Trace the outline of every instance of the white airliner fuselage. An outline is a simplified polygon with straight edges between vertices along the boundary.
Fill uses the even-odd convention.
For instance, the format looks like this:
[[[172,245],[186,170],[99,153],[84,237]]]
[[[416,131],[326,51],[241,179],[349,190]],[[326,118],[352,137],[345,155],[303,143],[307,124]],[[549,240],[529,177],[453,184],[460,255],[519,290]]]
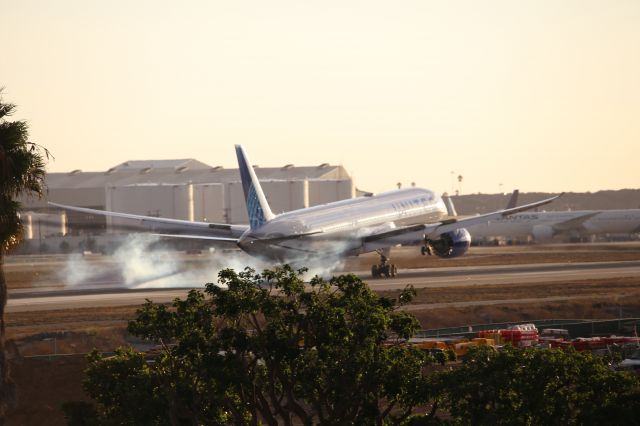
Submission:
[[[515,214],[497,219],[488,223],[474,225],[469,228],[475,238],[505,237],[514,238],[524,238],[531,237],[535,240],[541,242],[549,241],[555,237],[562,236],[579,237],[608,234],[630,234],[640,232],[640,209],[620,209],[616,210],[597,210],[550,212],[531,212]]]
[[[396,245],[422,245],[423,251],[447,258],[463,255],[469,247],[471,238],[465,227],[486,222],[543,205],[553,201],[556,197],[522,206],[508,208],[487,214],[461,219],[447,217],[447,209],[442,199],[431,190],[415,188],[397,190],[374,195],[325,204],[276,215],[272,213],[259,181],[244,149],[240,146],[236,146],[239,169],[250,225],[231,225],[153,217],[117,212],[113,212],[49,203],[55,206],[69,210],[138,220],[148,228],[167,237],[215,240],[234,243],[241,249],[252,255],[282,262],[312,261],[330,257],[352,255],[379,250],[381,257],[380,268],[372,267],[373,276],[378,276],[375,271],[394,274],[395,266],[386,264],[386,257],[382,252]]]
[[[430,190],[415,188],[392,191],[371,196],[345,200],[292,211],[279,215],[255,230],[248,229],[240,238],[238,244],[242,249],[251,254],[270,252],[281,260],[291,257],[292,252],[298,252],[302,255],[353,255],[374,250],[380,247],[374,243],[363,243],[362,238],[371,234],[390,231],[400,226],[438,222],[448,213],[442,199]],[[280,241],[276,238],[298,234],[301,238]],[[424,240],[424,232],[416,234],[416,241]],[[406,243],[407,239],[406,233],[401,239]]]

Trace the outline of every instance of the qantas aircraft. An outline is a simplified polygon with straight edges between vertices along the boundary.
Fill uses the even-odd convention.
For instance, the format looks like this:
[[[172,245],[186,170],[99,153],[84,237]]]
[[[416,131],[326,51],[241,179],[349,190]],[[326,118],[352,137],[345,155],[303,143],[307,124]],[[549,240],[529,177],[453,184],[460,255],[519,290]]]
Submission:
[[[532,238],[534,242],[542,243],[551,242],[557,238],[575,238],[582,239],[597,235],[628,234],[640,233],[640,209],[613,209],[607,210],[544,211],[520,213],[502,217],[488,222],[468,226],[474,238],[493,238],[497,237],[514,238]],[[519,192],[516,188],[508,203],[506,209],[514,207],[517,202]],[[455,208],[451,199],[447,198],[447,208],[455,213]]]
[[[516,214],[487,223],[477,225],[470,227],[474,237],[484,238],[493,237],[527,238],[532,237],[535,242],[549,242],[556,238],[582,238],[594,235],[613,234],[631,234],[640,232],[640,209],[618,209],[614,210],[553,211],[545,212],[532,212]]]
[[[483,223],[550,203],[555,197],[518,207],[513,207],[482,215],[461,219],[447,215],[447,208],[442,199],[431,190],[415,188],[400,189],[378,194],[339,201],[288,212],[277,215],[273,214],[250,162],[242,146],[235,146],[249,219],[249,225],[220,224],[154,217],[76,207],[52,203],[56,207],[82,212],[137,220],[158,234],[169,237],[213,240],[234,243],[242,250],[251,255],[272,261],[302,264],[370,252],[379,252],[381,264],[372,266],[373,277],[395,275],[396,267],[388,262],[389,248],[398,245],[419,245],[424,252],[446,258],[461,256],[469,249],[471,238],[466,226]]]

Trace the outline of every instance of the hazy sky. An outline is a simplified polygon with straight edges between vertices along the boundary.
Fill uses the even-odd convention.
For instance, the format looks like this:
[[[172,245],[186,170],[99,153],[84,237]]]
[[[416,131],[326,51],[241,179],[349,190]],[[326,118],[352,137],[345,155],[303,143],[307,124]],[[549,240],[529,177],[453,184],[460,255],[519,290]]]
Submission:
[[[47,169],[53,173],[72,170],[101,171],[127,160],[193,158],[215,166],[236,167],[233,144],[245,144],[253,163],[264,166],[329,164],[344,164],[361,189],[380,191],[394,188],[396,181],[450,192],[453,176],[463,175],[462,192],[535,191],[588,191],[640,187],[640,0],[511,1],[310,1],[296,0],[246,1],[0,0],[0,86],[5,86],[4,100],[19,104],[17,118],[29,120],[32,139],[49,149],[55,157]]]

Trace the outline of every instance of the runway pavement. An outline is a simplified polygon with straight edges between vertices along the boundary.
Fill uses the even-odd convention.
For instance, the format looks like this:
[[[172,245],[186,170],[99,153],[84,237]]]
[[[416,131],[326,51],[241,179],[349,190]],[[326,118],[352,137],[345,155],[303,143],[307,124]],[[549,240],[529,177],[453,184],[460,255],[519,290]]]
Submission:
[[[401,272],[397,277],[390,279],[366,279],[373,290],[390,290],[404,287],[410,284],[417,288],[429,288],[480,285],[505,285],[517,283],[546,283],[558,281],[572,281],[590,279],[599,279],[619,277],[640,277],[640,261],[627,261],[623,262],[592,262],[588,263],[540,264],[492,266],[447,268],[413,269]],[[362,276],[366,277],[362,271]]]
[[[371,279],[368,273],[363,271],[356,272],[375,290],[385,290],[400,289],[410,284],[417,288],[429,288],[482,285],[506,285],[518,283],[541,283],[574,281],[592,279],[607,279],[619,277],[640,277],[640,260],[620,262],[572,263],[564,264],[541,264],[471,267],[457,267],[401,270],[398,277]],[[148,298],[156,302],[168,302],[177,297],[183,297],[189,292],[187,288],[172,289],[162,288],[129,289],[117,286],[101,287],[89,287],[77,286],[70,290],[28,289],[10,291],[6,312],[42,311],[64,309],[115,306],[140,305]]]

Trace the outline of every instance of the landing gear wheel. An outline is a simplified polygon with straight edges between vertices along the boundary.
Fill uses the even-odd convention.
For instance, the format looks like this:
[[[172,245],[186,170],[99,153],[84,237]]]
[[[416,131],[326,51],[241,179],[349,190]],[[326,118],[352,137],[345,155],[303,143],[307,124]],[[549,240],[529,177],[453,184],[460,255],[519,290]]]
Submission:
[[[390,273],[390,269],[391,269],[390,265],[385,265],[383,268],[383,272],[386,278],[389,278],[391,276]]]
[[[423,246],[421,248],[421,253],[424,257],[426,254],[426,248],[427,247]]]
[[[380,276],[380,272],[377,265],[372,265],[371,269],[371,273],[373,278],[377,278]]]
[[[380,256],[380,261],[377,265],[372,265],[371,270],[372,277],[377,278],[384,276],[388,278],[396,276],[398,270],[396,265],[389,263],[389,258],[384,253],[381,249],[377,251]]]

